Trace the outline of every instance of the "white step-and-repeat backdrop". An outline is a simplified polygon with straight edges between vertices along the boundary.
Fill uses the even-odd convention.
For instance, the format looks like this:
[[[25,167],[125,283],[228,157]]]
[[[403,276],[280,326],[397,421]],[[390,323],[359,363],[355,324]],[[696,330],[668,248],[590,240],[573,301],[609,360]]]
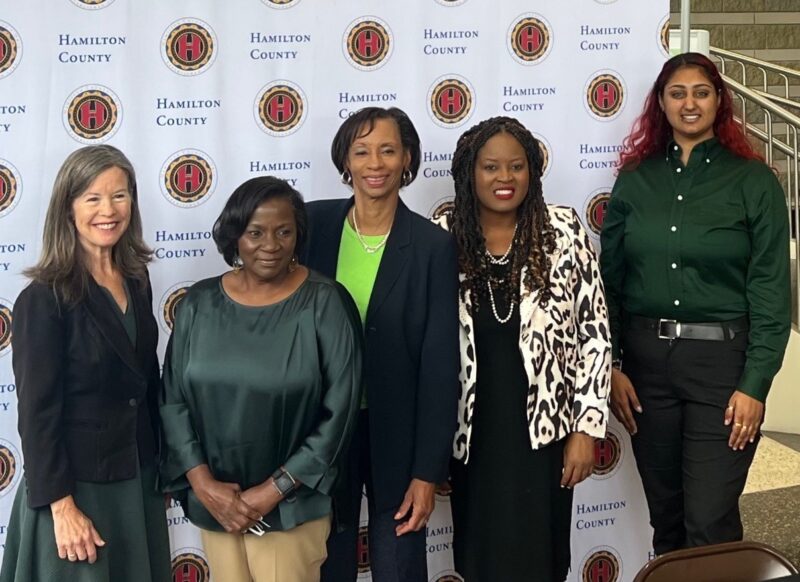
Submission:
[[[272,174],[288,180],[310,200],[348,195],[329,159],[329,146],[338,124],[352,112],[369,105],[401,107],[412,117],[423,140],[423,158],[419,178],[401,194],[411,207],[424,215],[453,195],[449,161],[459,134],[477,121],[500,114],[519,117],[540,140],[547,154],[544,187],[547,201],[574,206],[595,238],[602,223],[620,143],[640,109],[647,89],[667,55],[668,0],[412,0],[401,2],[370,0],[50,0],[0,1],[0,543],[5,539],[9,511],[24,466],[17,433],[15,384],[11,366],[10,328],[15,298],[26,283],[20,272],[37,260],[46,207],[56,170],[67,154],[83,144],[110,142],[128,154],[137,169],[146,240],[157,252],[151,269],[163,356],[175,306],[190,283],[226,269],[211,240],[210,228],[232,189],[253,175]],[[626,434],[613,422],[606,439],[597,443],[595,475],[575,490],[571,581],[606,582],[629,581],[651,554],[645,504]],[[175,582],[207,582],[210,578],[198,536],[177,506],[168,509]],[[450,512],[447,496],[442,494],[428,530],[430,580],[439,582],[461,580],[452,569]],[[370,579],[366,538],[363,534],[362,577]]]

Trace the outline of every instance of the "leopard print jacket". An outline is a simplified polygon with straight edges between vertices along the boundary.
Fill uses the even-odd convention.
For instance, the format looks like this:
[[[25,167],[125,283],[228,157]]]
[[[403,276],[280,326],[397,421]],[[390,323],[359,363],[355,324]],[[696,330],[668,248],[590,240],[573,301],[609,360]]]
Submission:
[[[548,205],[550,221],[556,232],[557,249],[551,256],[550,282],[553,295],[546,307],[539,305],[539,292],[530,293],[521,282],[519,346],[528,380],[527,414],[531,447],[537,449],[565,437],[573,432],[581,432],[600,439],[605,436],[607,422],[611,364],[611,348],[607,309],[596,252],[575,211],[569,207]],[[459,305],[461,359],[458,428],[454,438],[453,456],[466,463],[468,459],[477,382],[477,366],[471,302],[468,292],[461,294]],[[449,231],[452,202],[443,204],[433,215],[432,221]]]

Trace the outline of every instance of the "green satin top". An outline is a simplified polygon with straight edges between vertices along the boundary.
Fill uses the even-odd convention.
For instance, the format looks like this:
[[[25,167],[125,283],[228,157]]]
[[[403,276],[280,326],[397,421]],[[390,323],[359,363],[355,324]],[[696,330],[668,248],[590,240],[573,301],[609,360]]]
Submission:
[[[199,527],[222,532],[222,528],[194,495],[184,474],[190,469],[206,462],[217,480],[239,483],[243,490],[265,481],[281,464],[303,484],[296,492],[296,503],[281,502],[266,518],[275,530],[284,530],[331,513],[331,492],[337,473],[336,466],[350,439],[360,402],[361,353],[361,331],[355,307],[342,286],[310,270],[307,280],[289,297],[277,303],[261,307],[244,306],[231,299],[223,290],[220,276],[195,283],[179,305],[164,365],[164,387],[160,408],[164,437],[160,475],[162,488],[180,500],[188,518]]]

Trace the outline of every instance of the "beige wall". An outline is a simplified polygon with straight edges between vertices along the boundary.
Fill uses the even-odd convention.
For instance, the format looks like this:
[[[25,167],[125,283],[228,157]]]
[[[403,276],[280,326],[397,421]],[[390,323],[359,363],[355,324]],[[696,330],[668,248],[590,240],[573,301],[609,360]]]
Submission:
[[[800,70],[800,0],[691,0],[692,28],[709,30],[711,46],[738,52],[764,60]],[[680,0],[671,0],[671,23],[673,27],[679,26]],[[761,75],[748,73],[748,84],[761,84]],[[800,83],[791,92],[796,96],[800,95]],[[738,74],[731,71],[733,77],[737,78]]]

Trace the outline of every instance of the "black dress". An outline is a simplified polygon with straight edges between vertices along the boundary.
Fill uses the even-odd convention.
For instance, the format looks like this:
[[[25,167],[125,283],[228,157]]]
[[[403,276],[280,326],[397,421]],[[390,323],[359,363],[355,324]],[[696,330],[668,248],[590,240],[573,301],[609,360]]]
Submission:
[[[478,374],[468,465],[453,459],[451,464],[454,560],[456,569],[467,582],[529,581],[544,582],[563,582],[569,570],[572,490],[560,488],[563,459],[564,439],[537,450],[531,449],[526,412],[528,382],[519,348],[520,315],[517,301],[510,320],[502,324],[495,318],[488,298],[479,297],[479,310],[473,314]],[[498,315],[502,318],[509,313],[509,300],[506,293],[498,289],[494,294]],[[507,267],[492,266],[501,270]]]

